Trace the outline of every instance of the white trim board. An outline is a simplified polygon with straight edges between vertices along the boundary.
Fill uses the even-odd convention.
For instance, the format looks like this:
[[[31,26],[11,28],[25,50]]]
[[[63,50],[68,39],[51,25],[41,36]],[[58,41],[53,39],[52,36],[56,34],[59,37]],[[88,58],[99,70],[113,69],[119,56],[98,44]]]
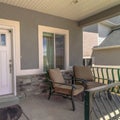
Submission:
[[[14,76],[13,77],[14,81],[13,85],[14,83],[13,87],[14,85],[14,95],[16,95],[16,77],[18,70],[19,68],[20,70],[20,25],[18,21],[7,20],[5,19],[0,19],[0,29],[2,29],[11,30],[12,34],[12,42],[13,40],[12,44],[13,48],[12,47],[13,57],[13,68]]]
[[[120,45],[115,45],[114,46],[110,46],[98,47],[92,49],[94,50],[100,50],[109,49],[120,48]]]
[[[45,26],[39,25],[38,28],[38,41],[39,45],[38,43],[39,47],[38,45],[39,51],[39,67],[42,73],[43,71],[43,43],[42,38],[43,40],[42,36],[43,37],[42,33],[44,32],[48,32],[52,33],[65,35],[65,69],[69,69],[69,30],[57,28]]]

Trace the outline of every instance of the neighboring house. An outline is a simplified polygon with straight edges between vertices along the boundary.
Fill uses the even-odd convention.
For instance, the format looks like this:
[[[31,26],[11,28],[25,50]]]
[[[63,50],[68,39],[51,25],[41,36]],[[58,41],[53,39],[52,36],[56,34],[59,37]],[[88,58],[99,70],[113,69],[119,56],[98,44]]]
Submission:
[[[120,64],[120,55],[119,57],[120,51],[120,27],[119,29],[113,30],[108,36],[98,47],[94,47],[93,50],[92,56],[94,59],[94,65],[108,65],[117,66],[115,65],[119,66]]]
[[[93,48],[92,58],[94,59],[94,63],[92,64],[97,65],[108,65],[117,66],[115,65],[119,66],[120,64],[120,59],[119,55],[120,51],[120,15],[115,17],[114,17],[110,19],[104,21],[101,23],[107,26],[110,26],[108,27],[112,29],[111,30],[110,32],[108,28],[109,33],[107,37],[103,39],[101,43],[97,46]],[[103,28],[102,27],[101,31],[102,29],[103,35],[105,32]]]
[[[92,52],[92,48],[97,45],[98,45],[98,37],[97,28],[97,24],[92,25],[88,26],[83,29],[83,65],[88,66],[88,65],[92,65],[92,60],[91,56]]]
[[[100,23],[96,24],[95,24],[88,26],[83,29],[83,65],[92,65],[93,61],[94,62],[92,58],[93,47],[96,46],[100,45],[102,42],[108,35],[111,31],[111,28],[110,27],[103,24],[103,22]]]
[[[91,65],[92,64],[92,60],[91,62],[92,58],[91,60],[92,48],[96,45],[98,45],[97,37],[98,37],[97,33],[87,32],[84,31],[83,34],[83,65],[87,66],[85,65]]]

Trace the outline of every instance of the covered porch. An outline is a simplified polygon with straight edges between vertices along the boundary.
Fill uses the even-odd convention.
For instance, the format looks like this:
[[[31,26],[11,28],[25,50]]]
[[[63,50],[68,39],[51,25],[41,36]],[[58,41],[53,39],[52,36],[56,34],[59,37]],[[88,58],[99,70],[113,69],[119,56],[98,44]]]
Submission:
[[[120,15],[120,0],[112,0],[108,2],[108,0],[98,1],[94,0],[90,1],[70,0],[54,0],[50,1],[44,0],[29,1],[25,0],[20,1],[4,0],[0,0],[0,100],[5,97],[14,96],[19,97],[20,101],[19,105],[21,106],[23,110],[30,119],[31,120],[37,120],[41,119],[46,120],[79,120],[77,119],[86,120],[91,120],[90,117],[86,118],[84,117],[85,109],[84,102],[82,102],[80,96],[75,97],[76,111],[73,112],[71,109],[71,103],[70,101],[59,96],[52,96],[51,100],[47,101],[48,95],[48,86],[46,83],[46,71],[50,68],[55,68],[59,67],[64,76],[69,78],[72,73],[73,75],[72,67],[75,65],[83,65],[83,35],[82,30],[84,26],[90,25],[115,16]],[[120,82],[120,71],[119,66],[115,67],[111,66],[104,66],[98,67],[92,66],[93,75],[96,79],[96,83],[101,81],[109,84],[109,80],[113,82]],[[24,115],[19,119],[24,120]],[[88,109],[87,116],[90,116]]]
[[[102,120],[115,119],[119,119],[120,115],[120,108],[119,104],[120,100],[120,69],[118,66],[117,68],[113,67],[108,67],[96,66],[91,69],[96,82],[106,83],[105,84],[107,85],[105,86],[98,87],[85,91],[85,99],[83,102],[80,94],[74,98],[75,102],[76,110],[73,112],[72,110],[71,101],[60,96],[53,95],[49,101],[48,98],[48,92],[38,93],[34,91],[35,92],[31,92],[31,94],[27,94],[30,93],[26,91],[26,96],[23,96],[20,100],[20,104],[22,107],[25,113],[31,118],[36,119],[40,118],[41,119],[49,120],[53,119],[67,120],[71,120],[75,119],[75,120],[79,119],[84,120]],[[67,78],[70,73],[71,75],[71,71],[67,71],[66,77],[67,75]],[[34,112],[32,110],[33,108]],[[109,90],[109,94],[108,92]]]
[[[19,100],[20,98],[19,104],[22,108],[24,112],[28,117],[31,120],[37,120],[41,119],[46,120],[71,120],[75,119],[75,120],[79,119],[84,120],[104,120],[115,119],[119,119],[120,115],[120,108],[119,104],[120,100],[120,68],[110,67],[106,67],[98,66],[100,67],[94,66],[96,67],[92,67],[93,74],[96,82],[101,82],[106,84],[106,86],[97,87],[89,90],[85,91],[85,99],[83,102],[80,94],[74,98],[76,109],[73,113],[72,108],[71,101],[61,96],[53,95],[52,96],[50,100],[48,100],[49,92],[48,94],[46,83],[44,84],[43,88],[43,92],[40,91],[40,87],[39,87],[34,84],[24,84],[24,91],[21,91],[21,93],[19,93]],[[68,71],[65,73],[64,72],[63,71],[64,75],[68,77],[69,75],[73,71]],[[21,120],[26,120],[23,114],[20,119]],[[29,89],[33,87],[37,88],[38,89],[33,89],[31,90]]]
[[[76,109],[73,113],[71,105],[71,101],[60,96],[53,96],[52,95],[51,100],[46,99],[49,97],[47,95],[43,94],[38,94],[40,95],[36,95],[30,96],[24,99],[20,100],[20,104],[22,108],[26,114],[30,119],[31,120],[41,120],[39,119],[46,120],[76,120],[81,119],[79,120],[84,120],[84,101],[83,103],[80,99],[76,98],[75,99]],[[20,120],[23,120],[24,116],[22,116]]]

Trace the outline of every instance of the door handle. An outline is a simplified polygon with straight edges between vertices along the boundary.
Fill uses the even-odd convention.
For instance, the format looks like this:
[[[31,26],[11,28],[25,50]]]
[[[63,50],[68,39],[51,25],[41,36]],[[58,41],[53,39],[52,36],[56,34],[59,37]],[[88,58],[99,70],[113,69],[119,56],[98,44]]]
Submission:
[[[9,64],[9,68],[11,74],[12,72],[12,64]]]

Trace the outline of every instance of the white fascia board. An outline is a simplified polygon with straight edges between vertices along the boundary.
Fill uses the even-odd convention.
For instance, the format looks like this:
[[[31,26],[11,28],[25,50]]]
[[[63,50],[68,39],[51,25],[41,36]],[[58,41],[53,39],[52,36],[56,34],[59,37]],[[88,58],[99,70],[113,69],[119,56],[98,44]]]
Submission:
[[[114,45],[116,46],[111,46],[99,47],[93,48],[93,50],[100,50],[109,49],[120,48],[120,45]]]

